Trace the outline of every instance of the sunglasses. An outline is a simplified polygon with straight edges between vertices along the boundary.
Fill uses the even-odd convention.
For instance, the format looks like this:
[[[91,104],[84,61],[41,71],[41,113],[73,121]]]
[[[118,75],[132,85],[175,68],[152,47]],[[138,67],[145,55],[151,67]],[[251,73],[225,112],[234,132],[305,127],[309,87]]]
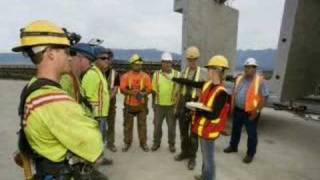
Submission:
[[[244,67],[247,68],[251,68],[256,69],[257,67],[252,65],[248,65]]]
[[[196,58],[187,58],[187,61],[190,62],[194,62],[198,59]]]
[[[111,57],[99,57],[96,59],[107,60],[111,60]]]

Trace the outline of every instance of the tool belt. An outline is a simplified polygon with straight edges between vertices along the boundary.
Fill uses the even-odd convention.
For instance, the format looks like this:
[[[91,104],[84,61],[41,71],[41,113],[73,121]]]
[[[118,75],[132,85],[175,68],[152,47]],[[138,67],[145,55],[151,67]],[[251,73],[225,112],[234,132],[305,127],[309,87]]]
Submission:
[[[41,157],[35,157],[37,158],[32,158],[34,159],[36,172],[35,179],[37,180],[39,179],[40,180],[50,177],[53,179],[59,179],[66,180],[71,179],[72,175],[72,170],[70,165],[66,161],[55,163],[57,162],[53,162],[45,158]]]
[[[127,105],[126,103],[125,107],[126,111],[130,113],[136,113],[141,112],[145,110],[146,110],[146,104],[142,104],[135,106]]]
[[[78,161],[74,162],[71,162],[70,159],[65,161],[56,163],[49,160],[45,158],[39,156],[39,157],[34,158],[35,166],[36,171],[35,180],[42,180],[48,178],[54,180],[69,180],[73,178],[73,179],[80,180],[91,180],[92,178],[92,174],[94,167],[90,164]]]

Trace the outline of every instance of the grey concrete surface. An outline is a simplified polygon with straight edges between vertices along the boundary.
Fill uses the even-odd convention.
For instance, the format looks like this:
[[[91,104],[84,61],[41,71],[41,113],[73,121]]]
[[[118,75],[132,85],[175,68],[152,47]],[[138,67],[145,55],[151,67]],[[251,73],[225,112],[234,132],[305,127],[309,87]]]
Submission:
[[[305,121],[291,114],[284,112],[279,112],[269,109],[265,109],[260,120],[259,129],[259,141],[258,152],[252,164],[246,165],[241,162],[246,150],[246,133],[243,134],[239,153],[229,155],[222,153],[223,149],[228,145],[229,137],[222,137],[216,141],[216,154],[217,180],[320,180],[320,123],[313,121]],[[173,161],[174,155],[169,152],[167,148],[167,135],[164,133],[162,145],[159,151],[146,153],[139,148],[137,138],[137,132],[135,128],[134,135],[134,142],[132,148],[126,153],[119,152],[113,153],[107,151],[107,155],[113,158],[116,163],[112,166],[99,169],[107,174],[112,180],[192,180],[194,175],[200,173],[201,161],[201,155],[198,151],[197,166],[193,172],[186,169],[186,161],[182,162],[177,162]],[[16,180],[23,179],[22,170],[15,165],[12,160],[11,153],[16,150],[16,132],[18,128],[17,105],[20,91],[25,83],[25,81],[0,80],[0,101],[1,105],[0,112],[0,180]],[[123,98],[119,94],[116,127],[116,144],[119,150],[122,146],[122,141],[123,137],[122,132],[122,102]],[[148,142],[151,147],[152,141],[152,112],[148,117]],[[179,141],[179,135],[176,140]],[[166,131],[165,125],[164,132]]]

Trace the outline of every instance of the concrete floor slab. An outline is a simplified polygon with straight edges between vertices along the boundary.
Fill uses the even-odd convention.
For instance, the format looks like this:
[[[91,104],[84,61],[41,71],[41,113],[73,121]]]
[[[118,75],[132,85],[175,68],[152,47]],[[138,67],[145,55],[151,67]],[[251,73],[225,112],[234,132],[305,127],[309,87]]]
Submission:
[[[259,129],[259,141],[258,152],[253,163],[249,165],[243,164],[241,161],[245,154],[246,150],[246,132],[243,133],[241,144],[239,148],[239,153],[229,155],[222,153],[223,149],[228,145],[229,137],[221,137],[216,144],[216,155],[217,179],[226,180],[320,180],[320,123],[313,121],[306,121],[296,116],[289,113],[265,109],[260,120]],[[115,164],[112,166],[99,169],[104,172],[113,180],[192,180],[194,175],[200,173],[201,161],[201,155],[198,151],[197,166],[193,172],[186,169],[187,161],[177,162],[173,160],[174,154],[169,153],[167,143],[166,126],[164,125],[164,135],[161,148],[156,152],[145,153],[138,147],[137,133],[136,128],[134,132],[134,142],[132,148],[126,153],[119,152],[113,153],[108,151],[106,154],[114,159]],[[22,170],[15,165],[12,160],[11,153],[15,151],[17,139],[16,133],[19,122],[17,114],[17,106],[19,98],[19,93],[25,83],[24,81],[0,80],[0,144],[0,180],[14,180],[23,179]],[[123,97],[119,94],[118,101],[116,132],[116,144],[119,150],[122,148],[123,130],[122,125],[123,121],[122,117]],[[152,123],[153,113],[148,114],[148,142],[151,147],[153,130]],[[177,140],[179,145],[179,135],[177,126]]]

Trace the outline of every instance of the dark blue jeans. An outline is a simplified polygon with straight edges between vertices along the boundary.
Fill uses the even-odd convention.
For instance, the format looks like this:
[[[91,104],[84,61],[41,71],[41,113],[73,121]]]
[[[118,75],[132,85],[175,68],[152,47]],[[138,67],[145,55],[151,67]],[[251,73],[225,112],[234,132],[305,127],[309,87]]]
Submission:
[[[215,166],[215,141],[209,140],[207,140],[200,138],[200,142],[202,155],[202,180],[214,180],[216,179]]]
[[[230,144],[231,147],[236,150],[238,149],[238,145],[240,141],[242,130],[243,124],[245,127],[248,135],[247,144],[247,155],[252,156],[252,157],[255,155],[258,142],[257,128],[258,120],[260,116],[260,114],[258,115],[256,119],[252,120],[249,119],[250,114],[241,109],[237,108],[235,108],[233,116],[232,132]]]
[[[102,137],[103,143],[106,144],[107,144],[107,120],[103,118],[102,118],[100,119],[99,120],[99,127]]]

